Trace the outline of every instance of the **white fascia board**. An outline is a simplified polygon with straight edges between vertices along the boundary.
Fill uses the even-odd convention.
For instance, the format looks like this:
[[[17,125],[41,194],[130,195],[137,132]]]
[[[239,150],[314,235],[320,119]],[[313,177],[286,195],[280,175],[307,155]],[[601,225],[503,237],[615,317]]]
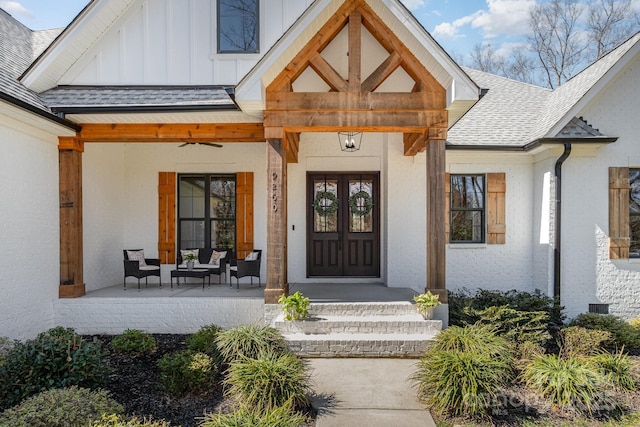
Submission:
[[[50,135],[59,136],[65,136],[72,137],[76,135],[75,131],[69,128],[31,112],[4,101],[0,101],[0,117],[6,117],[19,122],[25,126],[20,126],[20,130],[26,133],[32,133],[32,129],[36,129],[42,131]]]
[[[59,81],[68,70],[108,29],[135,0],[93,0],[69,25],[62,33],[43,53],[21,78],[21,82],[30,89],[39,93],[57,86]],[[94,28],[89,27],[94,21],[99,24],[94,24]]]
[[[611,67],[605,73],[583,96],[580,100],[571,107],[567,112],[547,133],[545,137],[551,138],[556,136],[569,122],[572,118],[580,115],[579,113],[596,97],[600,94],[609,83],[613,81],[618,74],[640,53],[640,37],[631,48]]]

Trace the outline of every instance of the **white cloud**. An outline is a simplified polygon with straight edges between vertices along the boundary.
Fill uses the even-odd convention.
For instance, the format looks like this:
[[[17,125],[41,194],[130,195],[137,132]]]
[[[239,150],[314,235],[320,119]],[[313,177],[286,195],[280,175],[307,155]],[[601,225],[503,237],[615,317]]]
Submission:
[[[447,22],[442,23],[436,26],[433,32],[434,37],[452,38],[463,37],[462,31],[462,27],[469,24],[474,28],[479,29],[486,38],[492,38],[501,35],[518,35],[525,34],[528,30],[528,19],[529,9],[536,4],[536,0],[486,0],[487,8],[479,10],[471,14],[456,20],[451,23]]]
[[[410,10],[415,10],[424,5],[424,0],[401,0],[404,5]]]
[[[0,1],[0,7],[10,14],[27,18],[33,18],[34,14],[28,9],[23,6],[20,2],[16,1]]]

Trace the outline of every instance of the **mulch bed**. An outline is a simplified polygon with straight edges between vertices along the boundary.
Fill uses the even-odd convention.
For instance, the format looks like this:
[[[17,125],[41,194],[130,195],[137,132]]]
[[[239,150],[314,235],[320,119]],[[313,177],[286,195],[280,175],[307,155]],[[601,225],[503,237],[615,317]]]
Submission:
[[[221,384],[204,394],[198,395],[191,395],[181,398],[175,398],[164,391],[160,382],[157,362],[166,354],[185,349],[186,345],[185,340],[187,335],[161,334],[154,334],[157,348],[156,352],[150,355],[136,356],[131,356],[114,353],[111,349],[110,343],[113,337],[109,336],[84,337],[90,340],[99,339],[110,353],[108,357],[112,371],[107,389],[115,400],[124,406],[126,415],[136,415],[140,418],[151,416],[155,419],[163,419],[170,422],[172,426],[195,427],[201,422],[205,414],[217,412],[227,413],[233,411],[233,404],[230,399],[225,397]],[[315,426],[312,422],[309,427]]]

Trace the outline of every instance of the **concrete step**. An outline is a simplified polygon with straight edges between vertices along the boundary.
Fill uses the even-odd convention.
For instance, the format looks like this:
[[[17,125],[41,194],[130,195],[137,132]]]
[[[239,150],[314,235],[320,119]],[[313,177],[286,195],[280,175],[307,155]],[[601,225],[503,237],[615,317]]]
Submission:
[[[431,340],[437,335],[438,330],[431,333],[417,334],[374,334],[336,333],[319,335],[315,334],[284,334],[291,350],[302,357],[336,358],[351,357],[369,357],[373,358],[384,357],[405,357],[416,358],[421,356],[428,347]]]
[[[311,334],[354,333],[391,334],[429,334],[441,329],[443,323],[439,320],[424,320],[421,315],[415,313],[392,316],[350,316],[326,315],[308,318],[296,321],[286,321],[282,315],[275,319],[273,325],[282,332],[286,334],[291,333]]]
[[[337,303],[312,303],[309,308],[309,313],[311,317],[322,317],[332,315],[357,316],[393,316],[411,314],[416,313],[415,305],[407,301],[399,301],[397,302],[359,302]]]

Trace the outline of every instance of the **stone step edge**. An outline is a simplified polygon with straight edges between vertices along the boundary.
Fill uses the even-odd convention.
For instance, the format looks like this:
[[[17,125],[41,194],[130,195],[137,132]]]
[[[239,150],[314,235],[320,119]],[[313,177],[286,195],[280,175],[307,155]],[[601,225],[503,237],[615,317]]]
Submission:
[[[317,334],[291,333],[287,333],[283,334],[286,341],[321,341],[328,342],[359,341],[357,342],[366,341],[396,342],[403,341],[431,341],[438,335],[439,331],[432,331],[429,333],[396,333],[392,334],[374,333],[345,333]]]
[[[397,314],[393,316],[383,315],[351,315],[329,314],[324,314],[316,316],[311,315],[304,319],[293,321],[286,320],[284,314],[281,314],[273,320],[275,322],[284,322],[288,323],[297,322],[302,323],[306,322],[311,323],[336,322],[401,322],[405,321],[420,322],[436,322],[438,319],[425,320],[419,313],[408,313],[406,314]]]

